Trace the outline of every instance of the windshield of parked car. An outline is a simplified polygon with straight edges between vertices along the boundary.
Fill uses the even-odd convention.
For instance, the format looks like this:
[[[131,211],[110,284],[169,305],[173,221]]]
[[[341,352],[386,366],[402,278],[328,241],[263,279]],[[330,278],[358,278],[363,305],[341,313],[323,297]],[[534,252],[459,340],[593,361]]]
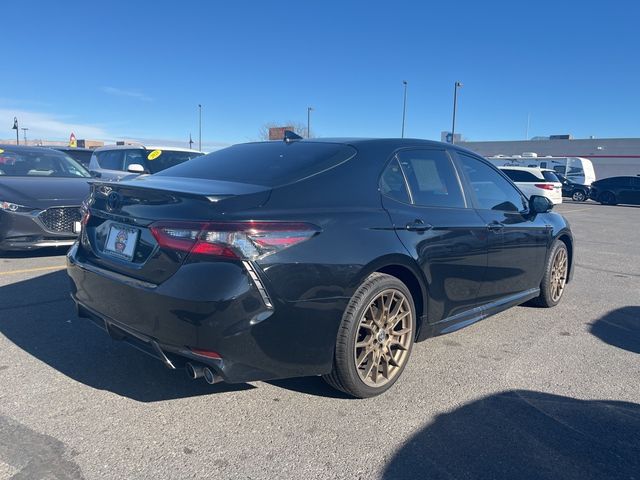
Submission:
[[[219,150],[191,161],[164,171],[160,175],[194,178],[211,179],[273,187],[289,184],[336,166],[352,157],[357,152],[353,147],[341,144],[318,142],[294,142],[274,141],[270,142],[242,144]]]
[[[91,177],[89,173],[84,167],[64,153],[45,149],[37,150],[21,150],[15,149],[9,150],[5,149],[0,149],[0,176],[28,176],[51,177]]]
[[[144,166],[146,166],[150,173],[156,173],[166,169],[183,163],[187,161],[203,155],[202,153],[197,152],[162,150],[158,149],[156,150],[142,150],[138,151],[144,159],[139,159],[142,161],[134,162],[127,159],[127,163],[138,163]]]

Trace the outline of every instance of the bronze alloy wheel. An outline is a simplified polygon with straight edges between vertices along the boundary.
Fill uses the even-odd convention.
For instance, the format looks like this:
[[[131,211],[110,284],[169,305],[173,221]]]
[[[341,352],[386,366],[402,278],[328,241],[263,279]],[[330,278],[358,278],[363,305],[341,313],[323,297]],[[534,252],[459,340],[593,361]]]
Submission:
[[[394,289],[387,289],[378,294],[369,304],[359,322],[357,335],[355,340],[354,359],[359,378],[367,385],[373,387],[382,387],[393,379],[402,369],[408,358],[415,324],[410,304],[406,297],[401,291]]]
[[[558,249],[554,258],[551,271],[550,287],[551,298],[553,302],[558,302],[563,293],[565,286],[567,277],[568,263],[567,250],[563,248],[562,249]]]

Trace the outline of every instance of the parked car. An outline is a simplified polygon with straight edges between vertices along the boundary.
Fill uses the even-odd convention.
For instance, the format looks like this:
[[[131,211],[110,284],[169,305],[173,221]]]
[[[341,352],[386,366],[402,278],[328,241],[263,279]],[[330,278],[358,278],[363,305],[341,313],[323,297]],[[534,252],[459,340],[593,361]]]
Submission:
[[[0,145],[0,251],[9,250],[26,250],[45,247],[70,246],[75,241],[80,230],[80,207],[82,202],[89,194],[89,185],[90,175],[87,170],[64,153],[46,148],[4,145]]]
[[[617,177],[611,177],[599,180],[591,184],[590,198],[606,205],[627,204],[640,205],[640,176],[619,176]]]
[[[397,380],[408,362],[414,342],[457,329],[529,300],[547,308],[559,303],[572,272],[573,238],[565,218],[550,211],[554,204],[545,197],[534,195],[527,199],[503,173],[484,159],[462,148],[437,142],[403,139],[351,140],[288,140],[242,144],[223,149],[152,175],[121,182],[94,182],[80,239],[67,256],[72,295],[80,315],[105,328],[113,338],[129,341],[160,359],[169,368],[185,367],[191,378],[204,377],[207,382],[240,382],[321,374],[330,385],[358,398],[383,393]]]
[[[93,153],[93,149],[64,146],[50,146],[49,148],[63,152],[75,160],[80,163],[86,168],[89,166],[91,157]]]
[[[575,201],[580,202],[586,201],[589,198],[590,186],[576,183],[568,179],[561,174],[556,172],[556,175],[562,184],[562,196],[570,198]]]
[[[89,168],[92,175],[103,180],[120,180],[143,174],[153,174],[197,157],[204,153],[193,150],[173,147],[130,145],[112,145],[95,149],[91,158]]]
[[[562,203],[562,184],[557,176],[555,171],[548,169],[543,169],[535,167],[517,167],[505,166],[499,168],[514,182],[527,197],[534,195],[544,196],[550,199],[554,204],[558,204]]]

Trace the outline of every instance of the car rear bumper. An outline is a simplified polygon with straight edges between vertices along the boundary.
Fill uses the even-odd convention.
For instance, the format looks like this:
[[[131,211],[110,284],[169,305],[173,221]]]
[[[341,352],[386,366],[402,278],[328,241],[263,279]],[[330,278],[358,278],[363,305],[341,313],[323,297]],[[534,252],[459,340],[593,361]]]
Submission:
[[[22,213],[4,212],[0,212],[0,250],[27,250],[39,248],[65,246],[71,246],[75,241],[78,235],[68,232],[53,232],[46,229],[39,220],[37,215]]]
[[[348,299],[336,299],[290,302],[271,297],[273,308],[268,308],[260,292],[242,263],[215,262],[184,265],[170,278],[158,286],[108,271],[84,262],[75,245],[67,254],[67,269],[71,282],[71,295],[77,306],[79,316],[89,318],[104,328],[115,338],[123,339],[160,359],[171,368],[163,356],[177,369],[187,361],[197,361],[213,368],[224,380],[232,383],[328,373],[332,367],[334,345],[341,318]],[[214,359],[196,354],[194,350],[217,352],[222,359]]]

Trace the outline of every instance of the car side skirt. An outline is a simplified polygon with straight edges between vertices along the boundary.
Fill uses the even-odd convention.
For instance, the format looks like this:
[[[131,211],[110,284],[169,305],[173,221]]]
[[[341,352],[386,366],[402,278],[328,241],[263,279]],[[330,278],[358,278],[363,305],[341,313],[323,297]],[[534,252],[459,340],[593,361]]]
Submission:
[[[431,337],[445,334],[453,332],[484,319],[537,297],[540,293],[540,288],[534,288],[508,296],[487,304],[472,309],[431,324],[425,322],[416,341],[421,341]]]

